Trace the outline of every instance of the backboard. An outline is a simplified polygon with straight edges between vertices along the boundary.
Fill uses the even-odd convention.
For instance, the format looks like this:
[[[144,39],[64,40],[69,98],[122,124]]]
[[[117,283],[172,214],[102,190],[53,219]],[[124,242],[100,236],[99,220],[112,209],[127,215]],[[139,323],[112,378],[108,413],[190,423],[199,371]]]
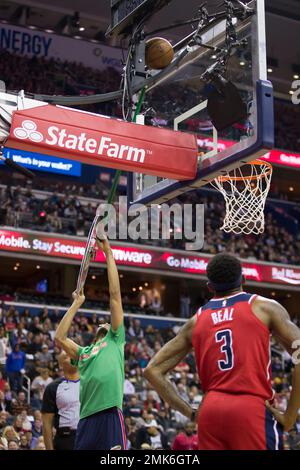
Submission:
[[[156,80],[153,86],[148,86],[144,111],[146,124],[161,127],[167,127],[184,132],[197,134],[199,150],[197,175],[195,179],[187,181],[179,181],[135,173],[128,175],[129,203],[151,204],[165,202],[179,195],[207,184],[218,176],[249,161],[253,160],[265,154],[267,149],[272,148],[274,141],[273,95],[272,85],[267,79],[265,26],[265,9],[264,0],[242,2],[255,11],[253,15],[245,19],[234,19],[234,27],[237,34],[237,42],[243,45],[234,50],[225,67],[223,77],[234,84],[247,107],[248,115],[247,119],[237,123],[219,133],[213,125],[208,110],[208,97],[212,87],[203,80],[203,73],[216,62],[228,39],[228,28],[226,28],[226,20],[221,19],[201,32],[200,46],[191,48],[188,59],[183,67],[180,61],[175,73],[153,72]],[[222,10],[224,2],[211,0],[207,2],[209,13]],[[178,45],[175,58],[183,54]]]

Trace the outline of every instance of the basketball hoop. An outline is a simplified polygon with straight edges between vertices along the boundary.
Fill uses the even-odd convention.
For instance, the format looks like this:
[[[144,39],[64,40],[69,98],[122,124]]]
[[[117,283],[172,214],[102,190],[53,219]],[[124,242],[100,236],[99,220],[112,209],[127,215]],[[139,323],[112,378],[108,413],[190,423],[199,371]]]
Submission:
[[[224,196],[226,207],[226,213],[221,230],[228,233],[243,234],[259,234],[264,232],[265,222],[264,215],[264,211],[266,199],[269,192],[273,169],[271,163],[260,160],[255,160],[231,171],[217,178],[211,182],[212,186],[218,190]]]

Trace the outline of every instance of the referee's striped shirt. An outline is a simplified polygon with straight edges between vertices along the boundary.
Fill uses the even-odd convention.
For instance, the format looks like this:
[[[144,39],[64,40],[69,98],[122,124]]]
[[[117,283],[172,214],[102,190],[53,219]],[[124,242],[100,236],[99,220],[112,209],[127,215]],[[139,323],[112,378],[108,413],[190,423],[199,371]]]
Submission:
[[[80,404],[79,399],[79,386],[80,382],[79,379],[75,381],[69,380],[63,377],[53,380],[46,388],[43,396],[42,413],[52,413],[55,415],[54,420],[54,426],[56,429],[61,428],[68,428],[76,430],[79,419]]]

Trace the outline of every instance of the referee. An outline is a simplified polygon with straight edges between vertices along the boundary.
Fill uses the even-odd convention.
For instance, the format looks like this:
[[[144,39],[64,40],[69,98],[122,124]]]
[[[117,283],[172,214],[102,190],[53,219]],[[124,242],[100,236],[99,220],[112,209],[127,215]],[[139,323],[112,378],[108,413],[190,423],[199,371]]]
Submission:
[[[77,368],[70,363],[70,357],[63,351],[58,358],[58,362],[64,373],[64,377],[52,381],[46,388],[43,397],[42,407],[43,433],[44,440],[47,450],[73,450],[75,441],[76,431],[79,419],[79,411],[80,407],[79,400],[79,376]],[[53,425],[56,430],[54,440],[53,438]]]
[[[122,408],[124,384],[124,355],[125,335],[119,278],[117,269],[109,243],[106,237],[102,241],[98,241],[98,245],[103,251],[106,257],[109,286],[110,300],[111,324],[100,324],[92,344],[86,347],[81,347],[66,336],[70,328],[74,317],[85,299],[83,292],[79,294],[73,293],[74,302],[59,324],[55,336],[57,344],[62,347],[78,366],[80,377],[80,419],[77,430],[75,448],[77,450],[126,450],[126,436]]]

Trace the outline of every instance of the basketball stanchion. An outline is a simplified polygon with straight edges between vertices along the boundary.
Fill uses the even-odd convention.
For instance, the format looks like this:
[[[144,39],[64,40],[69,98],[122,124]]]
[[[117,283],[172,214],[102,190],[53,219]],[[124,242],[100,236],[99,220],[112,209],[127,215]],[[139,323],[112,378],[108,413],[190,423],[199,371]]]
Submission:
[[[75,292],[79,293],[84,287],[88,273],[90,262],[94,260],[96,255],[96,233],[97,225],[101,222],[105,224],[108,214],[103,218],[102,208],[102,204],[100,204],[97,209],[96,214],[91,226],[88,236],[87,243],[84,255],[81,264],[77,281],[76,291]],[[111,189],[107,200],[107,204],[112,204],[115,198],[116,193],[119,182],[122,172],[121,170],[117,170],[115,174]],[[139,98],[132,121],[136,123],[137,117],[140,113],[143,104],[145,93],[145,88],[140,92]]]

